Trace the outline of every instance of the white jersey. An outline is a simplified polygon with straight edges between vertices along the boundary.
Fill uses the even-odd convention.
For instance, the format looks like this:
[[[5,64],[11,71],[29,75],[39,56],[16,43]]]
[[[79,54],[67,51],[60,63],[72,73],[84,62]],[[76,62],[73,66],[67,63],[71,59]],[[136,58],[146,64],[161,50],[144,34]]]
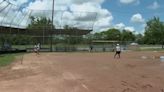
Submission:
[[[116,46],[116,51],[121,51],[121,47],[120,46]]]
[[[40,44],[37,44],[37,48],[39,51],[40,47]]]
[[[34,45],[34,51],[37,51],[37,47],[38,46]]]

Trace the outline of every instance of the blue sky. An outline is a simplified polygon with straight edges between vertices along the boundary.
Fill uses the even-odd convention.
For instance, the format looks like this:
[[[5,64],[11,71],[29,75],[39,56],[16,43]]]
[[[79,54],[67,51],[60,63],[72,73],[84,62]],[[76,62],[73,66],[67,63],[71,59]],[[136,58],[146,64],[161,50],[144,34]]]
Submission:
[[[125,24],[125,25],[132,26],[134,27],[136,31],[141,32],[143,29],[143,25],[145,24],[141,23],[132,23],[130,20],[132,16],[133,15],[138,13],[142,15],[142,16],[145,21],[144,23],[149,20],[155,16],[160,17],[161,20],[164,21],[164,14],[163,9],[164,11],[164,6],[161,5],[164,5],[164,0],[139,0],[132,3],[129,3],[127,4],[119,2],[119,0],[106,0],[102,5],[102,7],[108,9],[112,14],[114,18],[113,23],[115,24],[121,22]]]
[[[100,32],[106,30],[110,28],[116,28],[121,30],[125,29],[133,32],[140,33],[144,33],[144,28],[146,24],[146,20],[147,21],[155,16],[160,17],[161,21],[164,21],[164,11],[163,13],[164,5],[164,0],[55,0],[55,11],[56,9],[54,20],[55,25],[61,27],[65,25],[69,25],[74,27],[85,28],[93,28],[94,33],[95,32]],[[18,25],[17,22],[23,19],[24,21],[18,23],[22,23],[20,25],[26,26],[28,24],[25,24],[28,19],[24,20],[22,16],[26,16],[22,14],[31,14],[30,11],[32,11],[32,15],[35,16],[45,16],[51,18],[52,0],[8,0],[13,4],[17,6],[15,7],[19,7],[18,11],[16,9],[10,10],[6,17],[5,15],[4,17],[5,9],[0,15],[0,22],[5,17],[6,19],[5,23],[11,24],[11,21],[14,25]],[[2,9],[6,5],[8,4],[1,4],[0,9]],[[16,14],[21,11],[20,10],[21,8],[22,15],[20,14]],[[12,22],[14,17],[13,16],[17,17]],[[44,9],[46,12],[43,13]]]

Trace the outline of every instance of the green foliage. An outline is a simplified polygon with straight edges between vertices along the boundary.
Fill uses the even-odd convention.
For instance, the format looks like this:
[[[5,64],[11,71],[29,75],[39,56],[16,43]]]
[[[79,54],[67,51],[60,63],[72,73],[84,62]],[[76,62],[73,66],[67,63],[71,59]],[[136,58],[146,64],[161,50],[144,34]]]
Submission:
[[[121,32],[117,29],[116,29],[112,28],[114,29],[110,29],[106,31],[102,32],[102,34],[103,34],[105,39],[108,40],[122,40],[120,39],[121,37]]]
[[[163,37],[164,39],[164,23],[160,21],[161,20],[157,17],[154,17],[154,18],[148,21],[147,24],[146,29],[145,27],[145,31],[144,35],[145,33],[144,42],[147,44],[162,44],[164,41]]]
[[[8,34],[4,35],[0,35],[0,44],[3,45],[4,45],[4,43],[12,44],[13,46],[13,44],[16,45],[20,45],[33,44],[34,39],[30,36],[24,35],[15,35]]]
[[[65,41],[67,42],[65,43],[72,44],[80,44],[81,43],[83,38],[82,37],[72,36],[68,36],[70,37],[66,37]]]
[[[0,43],[3,44],[6,42],[11,43],[12,41],[12,37],[13,36],[9,35],[4,34],[6,35],[3,34],[1,35],[0,36]]]
[[[136,42],[140,44],[144,44],[144,36],[142,34],[138,34],[136,35],[135,36]]]
[[[62,44],[60,43],[65,44],[73,45],[78,44],[79,44],[83,41],[83,37],[82,36],[78,36],[66,35],[60,35],[56,36],[56,34],[53,40],[56,40],[54,42],[57,44]],[[69,31],[72,32],[69,30],[77,31],[75,30],[79,30],[78,29],[74,27],[69,27],[67,24],[64,28],[65,31]],[[70,34],[71,34],[71,33],[70,32]]]
[[[33,44],[34,39],[30,36],[24,35],[16,35],[12,37],[12,44],[19,45]]]
[[[32,30],[33,32],[33,30],[37,31],[41,31],[44,32],[49,31],[56,28],[54,27],[56,26],[52,25],[52,20],[48,19],[50,18],[42,17],[36,17],[32,16],[30,17],[31,21],[31,22],[27,27],[28,30]],[[38,43],[38,42],[43,44],[47,44],[50,43],[50,42],[49,38],[44,38],[44,42],[43,43],[43,38],[41,37],[34,37],[36,38],[32,38],[33,42],[34,43]],[[48,35],[44,34],[47,36],[50,36]]]
[[[109,40],[124,41],[135,41],[135,34],[132,33],[132,32],[125,30],[124,29],[121,33],[121,31],[117,29],[107,29],[109,30],[98,33],[95,33],[94,35],[94,39],[97,40]]]
[[[95,33],[93,37],[94,40],[101,40],[105,39],[106,35],[105,34],[101,32],[102,33]]]
[[[29,24],[27,28],[31,30],[37,29],[42,30],[46,30],[44,29],[48,30],[52,29],[52,21],[49,19],[45,17],[37,17],[31,16],[30,19],[31,19],[31,23]],[[53,30],[55,28],[54,24],[53,26]]]
[[[33,44],[37,42],[42,42],[39,40],[42,40],[41,36],[40,38],[38,37],[39,38],[34,38],[30,36],[26,35],[17,35],[19,34],[14,35],[8,34],[4,34],[6,35],[0,35],[0,44],[3,45],[5,44],[3,43],[8,43],[14,45],[22,45]],[[31,19],[31,23],[27,26],[27,29],[32,30],[42,31],[45,30],[51,30],[52,28],[52,22],[51,20],[46,18],[47,17],[35,17],[31,16],[30,19]],[[53,28],[55,28],[54,25]]]
[[[135,41],[135,33],[134,35],[131,31],[125,30],[123,30],[121,34],[121,41]]]
[[[134,33],[127,30],[123,30],[122,33],[120,30],[116,29],[109,29],[106,31],[101,32],[99,33],[95,33],[93,37],[93,40],[110,40],[125,41],[134,41],[140,44],[162,44],[164,49],[164,23],[163,21],[162,23],[158,17],[154,17],[154,18],[148,21],[147,22],[146,24],[148,25],[145,27],[145,31],[144,35],[140,34],[134,34]]]
[[[120,39],[121,37],[121,32],[117,29],[107,29],[109,30],[98,33],[95,33],[93,39],[96,40],[122,40]]]

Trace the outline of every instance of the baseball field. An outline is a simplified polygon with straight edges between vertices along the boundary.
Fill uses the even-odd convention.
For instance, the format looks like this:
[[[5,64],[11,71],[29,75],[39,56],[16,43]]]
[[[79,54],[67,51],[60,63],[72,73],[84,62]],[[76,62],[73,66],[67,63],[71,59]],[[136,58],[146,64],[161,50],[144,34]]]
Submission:
[[[0,68],[0,92],[164,92],[164,62],[160,62],[160,58],[158,58],[164,54],[164,52],[148,51],[131,51],[127,52],[121,52],[121,59],[113,58],[115,52],[97,53],[80,52],[70,53],[40,53],[40,55],[37,55],[34,53],[23,54],[16,57],[15,61],[11,64],[7,66]]]

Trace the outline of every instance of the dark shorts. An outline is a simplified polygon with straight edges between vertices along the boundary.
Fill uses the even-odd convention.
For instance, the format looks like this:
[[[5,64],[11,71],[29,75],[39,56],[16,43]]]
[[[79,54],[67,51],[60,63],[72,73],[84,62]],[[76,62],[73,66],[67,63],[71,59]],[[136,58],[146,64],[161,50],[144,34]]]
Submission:
[[[116,54],[120,54],[122,52],[120,51],[116,51]]]

